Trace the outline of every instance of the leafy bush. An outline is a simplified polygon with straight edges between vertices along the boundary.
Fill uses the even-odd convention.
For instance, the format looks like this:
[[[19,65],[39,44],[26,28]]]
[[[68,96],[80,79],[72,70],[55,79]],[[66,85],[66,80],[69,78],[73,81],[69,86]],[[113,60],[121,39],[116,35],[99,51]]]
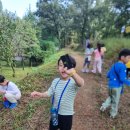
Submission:
[[[76,49],[78,46],[78,44],[73,43],[69,45],[71,49]]]
[[[107,49],[106,56],[106,58],[110,59],[114,59],[112,58],[117,59],[119,53],[121,49],[125,48],[129,48],[130,50],[130,39],[124,38],[107,38],[109,39],[105,39],[103,40]]]
[[[40,44],[42,49],[44,53],[42,54],[46,57],[48,57],[50,55],[55,53],[56,49],[55,42],[48,40],[41,40]]]

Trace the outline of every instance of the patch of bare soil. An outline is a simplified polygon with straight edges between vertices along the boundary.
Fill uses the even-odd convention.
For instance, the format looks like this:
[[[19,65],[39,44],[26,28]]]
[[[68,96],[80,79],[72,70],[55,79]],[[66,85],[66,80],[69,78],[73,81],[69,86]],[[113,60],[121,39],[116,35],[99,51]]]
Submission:
[[[84,78],[85,82],[85,86],[81,88],[80,89],[76,97],[75,106],[75,113],[73,121],[73,126],[72,130],[130,130],[130,123],[129,125],[130,119],[130,102],[129,97],[130,99],[130,93],[129,95],[130,90],[127,88],[125,88],[125,92],[121,97],[120,103],[119,106],[119,114],[117,118],[115,119],[111,119],[109,116],[109,110],[103,113],[100,112],[100,107],[102,103],[107,97],[108,96],[107,91],[107,85],[106,76],[106,71],[107,70],[103,69],[103,75],[101,78],[99,75],[95,75],[91,73],[82,73],[81,70],[84,60],[83,56],[80,55],[76,53],[73,53],[73,54],[77,61],[77,72]],[[103,64],[104,68],[106,68],[105,64],[104,66]]]

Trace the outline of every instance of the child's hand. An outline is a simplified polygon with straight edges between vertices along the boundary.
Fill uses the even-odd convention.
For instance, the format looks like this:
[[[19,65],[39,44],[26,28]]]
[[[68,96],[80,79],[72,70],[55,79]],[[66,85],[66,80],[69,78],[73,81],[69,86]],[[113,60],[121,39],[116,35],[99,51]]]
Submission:
[[[77,71],[73,68],[69,69],[67,69],[67,67],[64,68],[65,73],[69,75],[69,76],[73,76],[76,72]]]
[[[35,91],[31,93],[31,97],[41,97],[42,95],[42,93]]]

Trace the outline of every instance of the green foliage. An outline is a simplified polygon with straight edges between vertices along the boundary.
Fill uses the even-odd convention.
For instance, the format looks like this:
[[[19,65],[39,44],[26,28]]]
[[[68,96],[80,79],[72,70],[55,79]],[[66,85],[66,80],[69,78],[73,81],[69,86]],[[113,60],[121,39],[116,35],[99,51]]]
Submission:
[[[119,53],[121,49],[126,48],[130,48],[130,44],[128,43],[130,43],[130,39],[122,38],[107,38],[109,39],[105,39],[103,40],[107,49],[107,50],[106,56],[108,59],[117,60],[118,56]]]
[[[0,1],[0,12],[2,12],[3,8],[1,0]]]
[[[40,45],[43,51],[43,56],[46,57],[50,56],[50,55],[55,53],[56,49],[55,42],[48,40],[41,40]]]
[[[65,47],[66,42],[68,41],[70,29],[69,27],[71,26],[70,24],[72,20],[70,16],[69,17],[69,12],[67,6],[68,8],[68,2],[65,2],[65,0],[61,1],[56,0],[52,1],[46,0],[42,0],[44,1],[38,1],[37,4],[37,9],[38,7],[36,14],[39,18],[39,20],[42,30],[42,39],[48,39],[49,36],[52,36],[57,37],[58,41],[59,39],[60,47]]]
[[[8,65],[12,68],[13,72],[13,76],[15,76],[15,65],[13,61],[15,60],[15,56],[29,57],[33,55],[39,58],[41,58],[43,53],[40,47],[38,38],[37,37],[37,32],[32,23],[32,22],[27,19],[20,19],[14,14],[10,12],[5,11],[0,13],[0,60],[6,61]],[[2,69],[2,66],[1,67]]]
[[[115,8],[117,9],[119,14],[118,15],[116,18],[115,23],[116,21],[116,26],[117,28],[121,28],[123,25],[130,24],[130,10],[129,12],[130,5],[130,1],[128,0],[119,0],[121,1],[117,0],[112,0],[113,3]]]
[[[48,34],[57,37],[61,45],[61,47],[63,47],[68,44],[71,44],[72,39],[72,35],[73,33],[77,34],[77,41],[75,41],[83,44],[86,38],[89,34],[92,38],[97,39],[105,38],[110,37],[114,35],[119,36],[122,25],[129,25],[130,14],[129,13],[129,0],[120,0],[122,1],[116,0],[95,0],[97,1],[91,0],[70,0],[66,1],[69,2],[66,4],[61,4],[65,2],[64,0],[60,1],[56,0],[52,1],[46,0],[42,0],[44,1],[39,1],[37,4],[38,9],[36,14],[39,17],[42,29],[43,38],[48,37]]]

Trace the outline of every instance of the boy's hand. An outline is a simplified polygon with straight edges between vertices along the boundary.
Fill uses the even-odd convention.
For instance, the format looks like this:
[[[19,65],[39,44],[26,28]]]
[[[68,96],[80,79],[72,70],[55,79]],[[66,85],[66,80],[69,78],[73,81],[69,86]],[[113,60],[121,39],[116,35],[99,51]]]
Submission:
[[[42,93],[35,91],[31,93],[31,97],[42,97]]]
[[[77,71],[73,68],[69,69],[67,69],[67,67],[64,68],[65,73],[69,75],[69,76],[73,76],[76,72]]]

